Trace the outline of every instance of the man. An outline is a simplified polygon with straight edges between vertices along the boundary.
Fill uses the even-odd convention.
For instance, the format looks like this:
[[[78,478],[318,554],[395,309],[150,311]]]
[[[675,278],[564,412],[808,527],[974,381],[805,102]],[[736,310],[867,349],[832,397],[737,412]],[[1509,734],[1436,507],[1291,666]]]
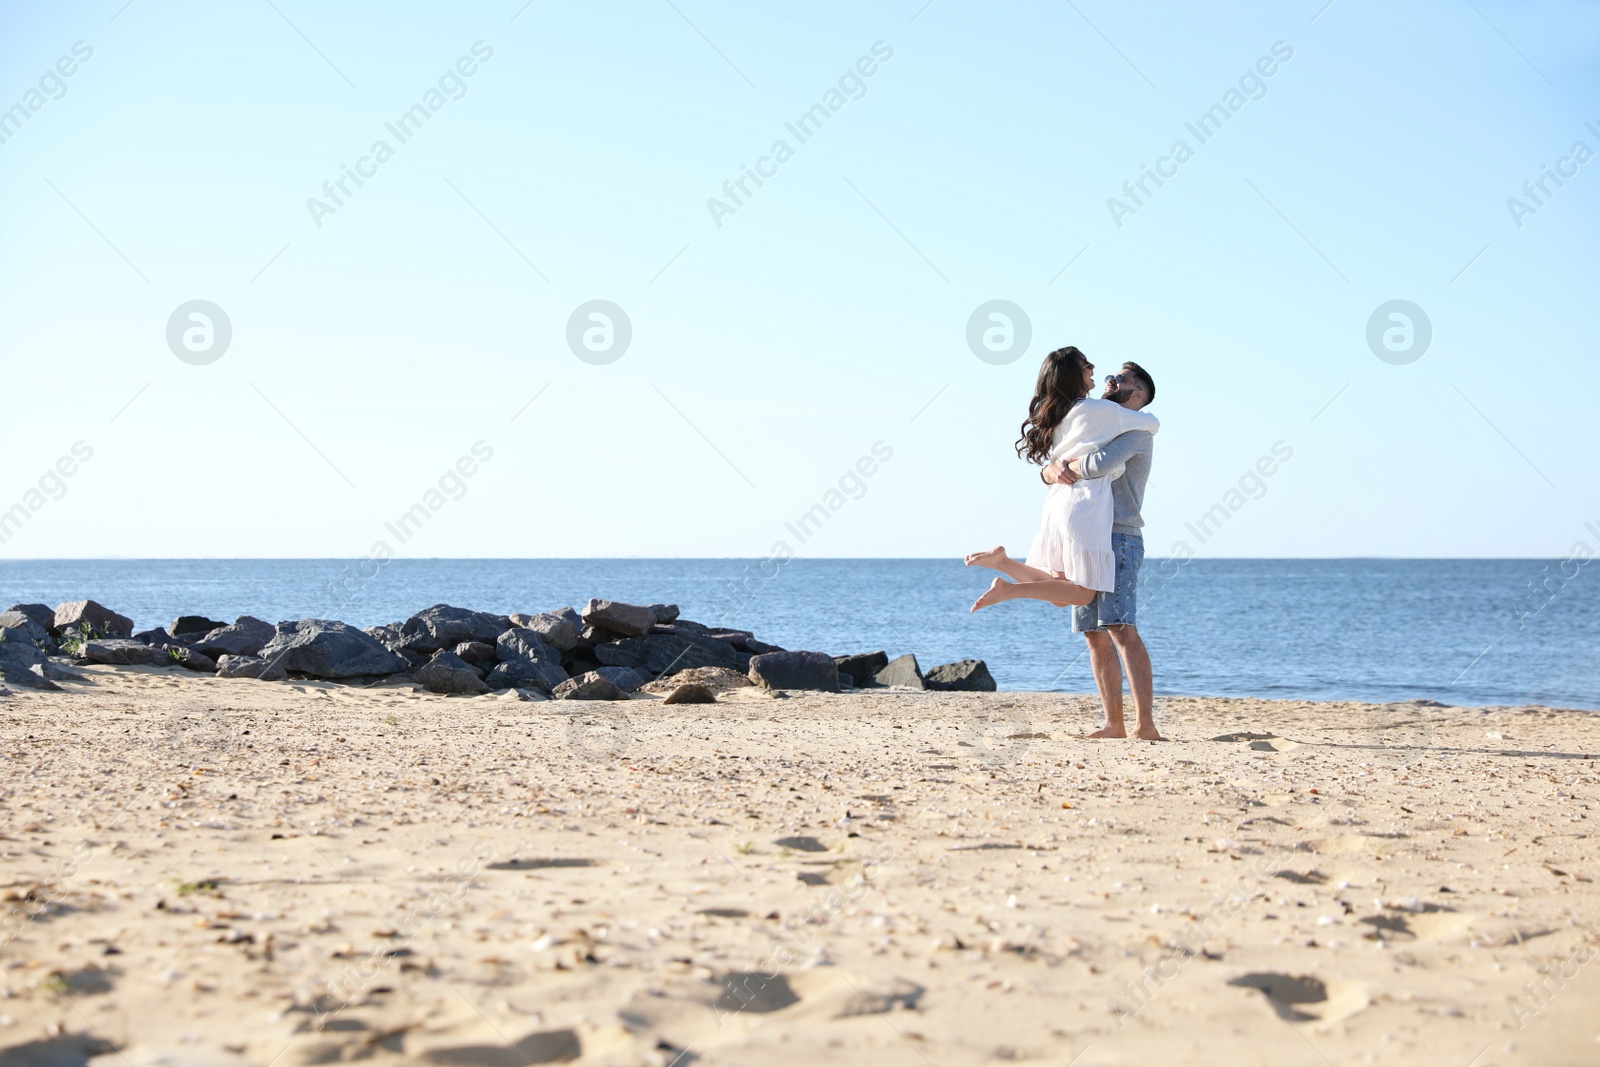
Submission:
[[[1136,628],[1137,586],[1144,553],[1140,512],[1153,452],[1153,434],[1135,430],[1114,438],[1104,449],[1064,464],[1058,461],[1045,467],[1040,476],[1048,483],[1063,482],[1070,484],[1082,478],[1111,477],[1114,503],[1112,546],[1116,558],[1115,589],[1111,592],[1099,591],[1088,605],[1073,608],[1073,631],[1084,633],[1099,694],[1105,709],[1105,723],[1087,736],[1093,738],[1126,738],[1123,714],[1123,674],[1125,668],[1137,718],[1135,737],[1148,740],[1161,740],[1153,718],[1153,688],[1150,658]],[[1135,362],[1124,363],[1119,373],[1108,376],[1103,398],[1133,410],[1143,409],[1155,399],[1155,387],[1149,374]]]

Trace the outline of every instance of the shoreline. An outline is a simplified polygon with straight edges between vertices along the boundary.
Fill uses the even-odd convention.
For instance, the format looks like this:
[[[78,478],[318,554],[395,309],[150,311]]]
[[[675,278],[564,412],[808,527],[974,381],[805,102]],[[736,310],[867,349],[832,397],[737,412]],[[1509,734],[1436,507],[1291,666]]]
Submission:
[[[1334,1062],[1400,1058],[1487,1063],[1591,1063],[1596,1053],[1600,890],[1591,826],[1600,807],[1600,719],[1553,709],[1472,709],[1176,697],[1157,699],[1164,742],[1085,741],[1098,701],[1055,694],[869,691],[841,695],[734,688],[712,705],[665,705],[657,692],[612,702],[539,702],[412,692],[410,686],[228,680],[171,667],[88,667],[60,693],[26,692],[0,704],[0,751],[9,769],[0,810],[12,913],[37,908],[0,946],[0,1050],[100,1040],[98,1067],[188,1053],[219,1064],[538,1062],[702,1063],[1071,1061],[1280,1063],[1316,1048]]]
[[[752,570],[744,611],[722,615],[728,579],[739,583],[740,564],[705,558],[640,558],[606,561],[411,559],[393,560],[373,582],[356,575],[360,595],[346,596],[342,566],[303,560],[19,562],[2,569],[16,599],[54,603],[61,595],[93,595],[145,626],[169,626],[172,612],[201,610],[223,621],[245,612],[273,621],[332,616],[369,629],[407,616],[435,600],[513,612],[566,603],[579,607],[596,592],[636,603],[681,599],[687,617],[751,632],[785,647],[851,653],[875,648],[916,653],[923,667],[967,657],[983,658],[997,683],[1011,691],[1093,688],[1082,645],[1048,609],[965,614],[982,583],[956,560],[904,559],[879,569],[857,560],[794,560],[775,582],[761,583]],[[1505,560],[1318,561],[1205,560],[1142,602],[1141,630],[1157,666],[1157,683],[1171,694],[1387,702],[1424,698],[1465,706],[1559,705],[1599,711],[1600,663],[1580,639],[1600,617],[1589,587],[1571,583],[1524,628],[1512,610],[1539,567]],[[1226,623],[1211,609],[1231,604],[1246,577],[1271,594],[1287,618],[1253,636],[1243,616]],[[1369,617],[1376,588],[1390,588],[1407,604],[1406,643],[1390,648],[1384,628],[1340,629],[1338,619]],[[872,607],[903,581],[916,583],[905,622],[888,620]]]

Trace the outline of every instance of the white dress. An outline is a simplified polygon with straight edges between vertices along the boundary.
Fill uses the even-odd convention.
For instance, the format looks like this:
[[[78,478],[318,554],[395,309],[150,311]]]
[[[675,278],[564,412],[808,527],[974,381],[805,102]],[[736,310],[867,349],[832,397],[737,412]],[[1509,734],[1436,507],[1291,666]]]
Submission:
[[[1045,500],[1040,528],[1033,541],[1026,561],[1029,566],[1062,574],[1073,582],[1093,590],[1110,592],[1115,589],[1115,559],[1111,546],[1114,506],[1110,478],[1080,479],[1071,485],[1058,483],[1050,486]],[[1077,401],[1056,429],[1048,461],[1076,459],[1104,448],[1112,439],[1127,431],[1158,432],[1160,422],[1155,416],[1102,399],[1086,398]]]

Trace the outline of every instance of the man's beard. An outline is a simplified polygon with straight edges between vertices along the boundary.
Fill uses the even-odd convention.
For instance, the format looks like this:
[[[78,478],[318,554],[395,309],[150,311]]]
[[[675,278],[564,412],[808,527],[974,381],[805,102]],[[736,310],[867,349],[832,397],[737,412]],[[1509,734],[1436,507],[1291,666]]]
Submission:
[[[1131,386],[1121,385],[1115,388],[1108,388],[1102,398],[1121,405],[1131,398],[1135,390]]]

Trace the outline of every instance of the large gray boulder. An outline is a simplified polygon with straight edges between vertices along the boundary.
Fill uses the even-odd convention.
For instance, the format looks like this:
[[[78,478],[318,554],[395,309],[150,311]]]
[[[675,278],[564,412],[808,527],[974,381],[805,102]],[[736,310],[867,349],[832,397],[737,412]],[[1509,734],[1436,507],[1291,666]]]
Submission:
[[[277,635],[277,629],[271,623],[243,614],[233,624],[215,629],[198,640],[192,640],[188,643],[199,652],[213,658],[225,655],[254,657],[259,656],[263,647]]]
[[[527,626],[528,621],[540,615],[554,616],[565,619],[571,623],[576,629],[581,630],[583,624],[582,619],[578,612],[570,606],[565,606],[551,611],[536,613],[513,613],[510,618],[514,625]]]
[[[25,667],[46,662],[48,653],[23,636],[19,636],[16,629],[0,629],[0,663],[18,664]]]
[[[563,666],[569,674],[573,676],[597,669],[603,665],[593,657],[593,646],[589,646],[588,653],[576,653],[570,657],[563,659]]]
[[[408,618],[400,627],[407,647],[424,653],[453,648],[463,642],[477,640],[493,644],[500,634],[511,627],[510,618],[459,608],[445,604],[436,604]]]
[[[597,671],[583,674],[562,683],[552,690],[551,695],[558,700],[625,700],[629,697],[623,689]]]
[[[224,622],[212,620],[204,616],[188,615],[177,617],[167,629],[173,637],[182,637],[188,635],[202,636],[214,630],[224,627],[229,624]]]
[[[771,689],[787,689],[838,692],[840,688],[837,665],[827,653],[800,651],[787,651],[757,655],[749,663],[749,677],[756,685]]]
[[[725,642],[694,634],[681,633],[677,634],[653,634],[594,646],[594,658],[603,665],[643,669],[655,677],[694,667],[722,667],[742,671],[748,669],[750,655],[735,649]]]
[[[499,635],[494,644],[496,657],[502,661],[517,659],[539,660],[560,663],[561,655],[556,648],[545,642],[541,634],[530,628],[514,627]]]
[[[133,631],[133,621],[91,600],[63,602],[55,610],[50,628],[52,633],[57,636],[69,631],[78,632],[86,624],[94,635],[118,638],[131,638]]]
[[[55,650],[55,643],[48,630],[27,614],[17,609],[11,609],[0,614],[0,632],[5,640],[26,642],[31,645],[51,651]]]
[[[531,630],[538,634],[544,642],[560,652],[570,652],[578,645],[583,626],[582,621],[570,607],[557,612],[545,612],[531,615],[519,614],[511,616],[511,620],[516,627]]]
[[[674,622],[678,617],[680,612],[677,604],[653,604],[648,606],[655,616],[656,622],[660,624],[666,624]]]
[[[968,659],[938,666],[929,671],[925,678],[926,687],[932,690],[997,692],[996,683],[983,660]]]
[[[733,647],[742,651],[746,650],[746,641],[753,639],[754,635],[747,631],[727,629],[712,629],[705,636],[728,643]]]
[[[514,658],[498,663],[489,673],[485,681],[491,690],[520,689],[533,689],[548,693],[568,679],[568,673],[557,661]]]
[[[253,656],[223,654],[217,662],[217,675],[221,678],[247,678],[265,681],[284,681],[288,676],[279,664]]]
[[[67,669],[59,665],[56,660],[49,659],[42,664],[30,669],[52,681],[70,680],[75,681],[87,681],[86,676],[74,670]]]
[[[858,688],[867,688],[873,685],[873,677],[888,665],[888,658],[885,651],[872,652],[833,657],[840,673],[850,675]]]
[[[205,673],[215,673],[219,669],[216,661],[190,647],[177,644],[167,644],[163,649],[170,663],[193,671]]]
[[[59,691],[59,687],[54,684],[53,677],[78,677],[58,669],[49,660],[45,650],[26,637],[38,627],[33,620],[24,615],[29,626],[16,626],[0,629],[0,682],[7,682],[17,687],[45,691]],[[46,647],[53,648],[46,637]]]
[[[451,651],[465,661],[475,664],[483,663],[492,664],[498,661],[496,645],[481,641],[467,641],[458,645]]]
[[[602,666],[591,672],[611,682],[624,692],[630,693],[635,691],[651,680],[648,676],[631,668],[611,666]]]
[[[16,687],[44,691],[60,691],[60,687],[45,676],[44,669],[45,665],[24,666],[7,664],[0,660],[0,680]]]
[[[19,604],[11,605],[7,612],[18,612],[31,619],[43,629],[47,631],[53,626],[54,616],[54,610],[46,605],[35,603]]]
[[[338,679],[362,676],[383,676],[410,671],[411,663],[403,657],[387,649],[375,639],[361,630],[335,620],[306,619],[278,624],[276,635],[260,649],[260,657],[277,663],[286,671],[318,678]]]
[[[474,695],[488,692],[489,688],[473,667],[452,652],[441,650],[434,655],[427,664],[413,673],[413,680],[432,692],[450,695]]]
[[[364,632],[392,651],[403,652],[406,641],[401,629],[403,624],[385,624],[364,628]]]
[[[127,638],[110,638],[86,641],[80,654],[81,660],[96,664],[120,666],[165,666],[171,662],[165,647],[157,647]]]
[[[0,680],[21,688],[58,692],[59,688],[47,676],[47,672],[56,673],[44,650],[22,636],[17,636],[22,628],[13,627],[0,630]]]
[[[656,613],[652,608],[607,600],[590,599],[582,614],[583,622],[589,626],[623,637],[638,637],[648,634],[657,621]]]
[[[532,688],[548,693],[555,687],[568,679],[568,672],[562,667],[560,651],[545,642],[540,633],[531,628],[515,627],[501,634],[495,644],[495,653],[501,662],[492,669],[486,681],[490,688],[495,690]]]
[[[915,689],[925,689],[926,687],[920,667],[914,655],[906,654],[892,660],[872,678],[878,686],[890,686]]]

